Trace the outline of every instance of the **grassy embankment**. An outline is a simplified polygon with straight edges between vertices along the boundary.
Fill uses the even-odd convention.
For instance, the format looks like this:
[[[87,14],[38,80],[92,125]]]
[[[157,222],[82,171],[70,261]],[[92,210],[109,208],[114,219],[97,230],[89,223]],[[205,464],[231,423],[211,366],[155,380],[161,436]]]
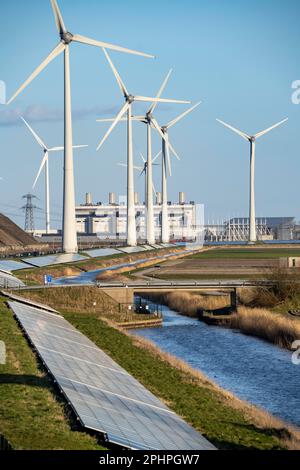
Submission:
[[[119,324],[145,322],[155,320],[154,315],[140,315],[128,310],[127,305],[121,305],[108,295],[101,290],[95,287],[84,286],[82,287],[72,287],[45,289],[26,290],[21,292],[21,296],[43,304],[48,305],[53,308],[62,313],[69,312],[79,313],[84,312],[95,315],[96,317],[106,319],[114,322],[118,325]]]
[[[267,413],[242,401],[222,390],[201,374],[191,369],[184,363],[162,352],[149,342],[127,334],[99,318],[97,313],[88,311],[80,312],[64,313],[65,318],[86,335],[130,373],[188,422],[201,432],[220,449],[267,449],[300,448],[300,433],[295,429],[272,417]],[[6,342],[8,351],[8,364],[3,368],[1,377],[0,430],[11,442],[15,448],[36,449],[46,448],[71,449],[75,448],[82,449],[100,448],[94,438],[84,433],[80,433],[69,424],[72,419],[52,388],[51,382],[40,370],[36,359],[11,314],[1,300],[1,337]]]
[[[96,438],[80,430],[76,421],[54,388],[51,380],[44,372],[18,326],[12,314],[5,305],[3,298],[0,298],[0,339],[5,342],[7,351],[7,365],[0,365],[0,431],[10,442],[14,449],[39,450],[49,450],[53,449],[66,450],[98,450],[105,449],[98,443]]]
[[[129,254],[119,254],[106,257],[92,258],[82,261],[72,263],[36,268],[31,268],[23,270],[15,271],[14,275],[23,281],[27,285],[42,285],[44,281],[44,274],[52,275],[53,279],[68,276],[76,276],[83,272],[91,271],[95,271],[99,269],[107,268],[117,264],[122,264],[154,257],[177,252],[179,248],[170,248],[172,249],[151,250],[139,253]],[[155,259],[143,265],[144,268],[151,265],[153,265],[157,262]],[[129,268],[127,271],[133,270]]]

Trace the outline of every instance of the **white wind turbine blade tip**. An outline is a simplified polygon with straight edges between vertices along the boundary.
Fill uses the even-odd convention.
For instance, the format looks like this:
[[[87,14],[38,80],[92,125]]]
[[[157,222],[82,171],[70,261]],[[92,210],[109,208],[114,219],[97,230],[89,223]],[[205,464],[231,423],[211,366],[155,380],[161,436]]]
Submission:
[[[223,121],[219,119],[216,119],[219,123],[226,127],[234,132],[239,135],[246,140],[248,141],[252,138],[249,135],[244,132],[237,129]]]
[[[33,185],[32,189],[35,189],[35,187],[42,171],[44,166],[45,166],[46,162],[48,159],[48,152],[46,152],[43,158],[40,166],[35,180]]]
[[[33,129],[25,119],[24,117],[20,116],[21,119],[24,123],[30,132],[34,137],[37,142],[44,150],[48,150],[47,146],[45,144],[42,140]]]
[[[189,114],[194,110],[201,104],[202,104],[202,101],[200,101],[198,102],[190,108],[184,112],[168,123],[166,127],[168,129],[172,127]]]
[[[146,163],[146,160],[143,154],[140,152],[140,155],[143,162]]]
[[[99,41],[80,35],[77,34],[73,36],[73,41],[89,45],[98,47],[117,51],[140,56],[148,58],[156,58],[153,55],[134,50],[126,48],[121,46],[115,45],[101,41]]]
[[[19,88],[12,97],[8,100],[7,105],[11,104],[16,98],[34,79],[45,69],[47,65],[51,62],[61,53],[65,50],[66,46],[66,45],[60,42],[48,56],[33,72],[28,78]]]
[[[167,99],[159,98],[154,98],[143,96],[135,96],[134,99],[136,101],[146,102],[161,103],[165,103],[184,104],[188,104],[192,103],[190,101],[180,100]]]
[[[152,162],[153,163],[159,158],[162,153],[161,149],[153,159]]]
[[[97,148],[97,151],[100,151],[99,150],[107,139],[113,130],[126,112],[127,112],[131,105],[127,102],[126,102],[124,106],[123,106],[110,127],[102,139]]]
[[[283,120],[274,125],[267,129],[263,131],[256,134],[255,135],[254,137],[257,139],[268,133],[274,129],[278,127],[283,124],[289,120],[289,118],[287,118]]]
[[[157,94],[156,98],[160,98],[166,86],[173,71],[173,69],[170,69],[159,90]],[[148,113],[153,114],[153,113],[156,108],[158,103],[157,102],[153,102],[151,106],[148,111]]]
[[[108,62],[114,74],[120,89],[122,93],[126,98],[129,94],[123,81],[122,80],[120,75],[117,70],[108,53],[105,48],[102,48]]]

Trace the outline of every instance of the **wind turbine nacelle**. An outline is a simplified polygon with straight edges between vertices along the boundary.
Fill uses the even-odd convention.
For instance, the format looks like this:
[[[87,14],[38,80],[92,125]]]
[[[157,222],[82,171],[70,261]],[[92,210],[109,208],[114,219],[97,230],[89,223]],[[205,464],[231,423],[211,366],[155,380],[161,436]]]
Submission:
[[[64,33],[61,34],[61,39],[63,43],[67,45],[71,43],[73,41],[73,37],[74,37],[72,33],[68,32]]]

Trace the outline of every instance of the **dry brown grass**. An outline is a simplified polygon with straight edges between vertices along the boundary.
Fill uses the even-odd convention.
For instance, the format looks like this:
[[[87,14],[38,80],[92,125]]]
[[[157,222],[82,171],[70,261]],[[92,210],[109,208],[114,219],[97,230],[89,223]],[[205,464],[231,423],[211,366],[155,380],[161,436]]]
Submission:
[[[288,318],[284,315],[273,313],[265,309],[242,307],[238,307],[238,313],[232,315],[230,325],[233,328],[239,329],[242,333],[253,336],[259,337],[284,348],[290,349],[293,342],[300,339],[300,321],[296,318]]]
[[[190,380],[199,384],[199,386],[205,387],[216,393],[222,402],[228,406],[240,411],[245,418],[249,420],[261,429],[274,429],[278,431],[278,437],[283,446],[291,450],[300,450],[300,429],[286,423],[280,419],[276,418],[266,411],[247,402],[240,399],[233,394],[221,388],[204,374],[192,368],[186,363],[167,353],[160,350],[155,344],[148,340],[143,338],[134,336],[131,333],[120,330],[125,334],[132,337],[135,345],[148,351],[177,369],[190,376]]]
[[[227,293],[221,296],[210,296],[194,294],[189,292],[179,291],[174,291],[161,294],[151,294],[147,296],[154,300],[162,303],[168,306],[173,310],[179,313],[192,317],[197,317],[199,311],[204,310],[214,310],[221,309],[227,307],[230,303],[230,297]]]

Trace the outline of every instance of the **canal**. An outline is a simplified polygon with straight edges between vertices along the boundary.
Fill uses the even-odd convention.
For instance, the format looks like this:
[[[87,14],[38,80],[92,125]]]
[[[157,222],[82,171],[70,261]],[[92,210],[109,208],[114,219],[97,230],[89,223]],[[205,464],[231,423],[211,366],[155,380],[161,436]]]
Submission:
[[[164,318],[163,327],[152,329],[132,330],[133,334],[149,339],[161,349],[184,361],[192,367],[202,372],[210,379],[223,388],[233,393],[240,398],[265,409],[273,415],[293,424],[300,426],[300,367],[292,363],[292,353],[262,340],[241,334],[237,331],[215,326],[210,326],[198,320],[183,316],[163,305]]]

